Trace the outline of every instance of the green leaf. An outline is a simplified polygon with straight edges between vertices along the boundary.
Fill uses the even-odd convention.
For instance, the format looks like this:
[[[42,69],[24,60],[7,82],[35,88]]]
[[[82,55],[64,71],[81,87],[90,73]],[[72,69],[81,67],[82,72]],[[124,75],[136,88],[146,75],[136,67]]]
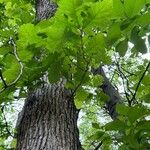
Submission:
[[[140,130],[146,130],[146,129],[150,130],[150,121],[148,120],[143,120],[145,121],[141,121],[137,123],[136,129],[137,131]]]
[[[135,17],[125,19],[125,20],[121,22],[120,29],[123,30],[128,29],[128,27],[130,31],[130,26],[133,25],[134,21],[135,22],[137,18],[137,16],[133,16]]]
[[[130,107],[130,109],[128,113],[128,117],[130,122],[131,122],[131,124],[137,121],[137,119],[139,119],[143,117],[147,114],[148,114],[148,112],[146,108],[140,105],[139,106],[137,105],[133,107]]]
[[[142,26],[149,25],[150,23],[150,18],[149,20],[150,16],[150,12],[149,12],[145,14],[143,14],[143,15],[138,17],[136,21],[137,24]]]
[[[103,77],[99,75],[94,75],[93,77],[92,75],[92,79],[91,82],[93,87],[97,87],[101,85],[102,85],[103,81]]]
[[[145,75],[142,81],[142,85],[143,84],[146,86],[150,86],[150,74],[146,74],[148,75]]]
[[[87,15],[86,19],[84,16],[84,25],[86,28],[99,27],[104,28],[109,24],[112,17],[113,9],[113,5],[112,0],[102,0],[104,1],[99,1],[95,3],[92,4],[87,10]]]
[[[50,52],[59,51],[63,48],[63,46],[65,43],[65,25],[63,24],[57,23],[47,28],[44,32],[45,32],[47,36],[46,41],[46,47]]]
[[[10,55],[6,55],[8,56],[4,58],[6,59],[3,60],[5,65],[5,69],[2,73],[4,78],[6,78],[6,82],[7,84],[13,82],[17,77],[20,72],[20,66],[16,59],[14,59],[16,58]]]
[[[12,147],[10,148],[16,148],[17,143],[17,139],[13,139],[11,142],[10,146]]]
[[[141,9],[144,7],[145,1],[143,0],[134,0],[134,4],[132,0],[125,0],[124,3],[125,10],[128,17],[132,17],[137,14],[140,13]]]
[[[138,27],[134,27],[131,33],[131,41],[134,45],[134,46],[138,52],[141,52],[143,54],[147,52],[146,44],[145,43],[144,39],[142,39],[139,35],[139,28]]]
[[[124,40],[119,42],[116,47],[116,51],[119,52],[120,56],[122,56],[122,58],[125,54],[128,48],[128,43],[127,39]]]
[[[124,137],[124,140],[128,143],[130,148],[133,149],[139,149],[139,145],[137,140],[134,136],[134,134],[130,133],[130,134]]]
[[[79,109],[80,109],[86,100],[89,94],[87,91],[82,88],[81,88],[77,90],[75,97],[75,104],[78,110]]]
[[[99,33],[93,36],[86,37],[84,38],[85,42],[86,44],[87,42],[87,51],[92,54],[93,52],[93,54],[99,52],[100,51],[104,51],[102,50],[106,47],[106,43],[105,36],[101,33]]]
[[[118,113],[118,114],[127,116],[127,115],[129,111],[129,106],[127,106],[123,104],[117,104],[116,106],[116,110]]]
[[[125,12],[123,4],[121,1],[122,0],[113,0],[113,11],[115,15],[115,16],[120,17],[124,17],[125,16]]]
[[[53,63],[49,65],[48,74],[48,78],[50,83],[53,83],[59,81],[59,80],[62,76],[61,75],[62,65],[62,61],[60,60],[56,60],[58,61],[54,61]]]
[[[22,49],[21,51],[18,51],[19,58],[20,58],[22,62],[27,62],[33,58],[33,54],[32,51],[30,51],[26,49]]]
[[[104,134],[104,132],[100,131],[98,131],[87,139],[92,140],[100,140],[101,138]]]
[[[147,103],[150,103],[150,93],[147,94],[141,97],[141,100]]]
[[[2,55],[2,56],[6,55],[13,50],[11,50],[11,47],[6,47],[2,46],[4,47],[0,47],[0,55]]]
[[[119,120],[115,120],[113,121],[108,123],[104,126],[105,130],[109,131],[113,130],[116,131],[123,130],[127,127],[125,123]]]
[[[110,44],[111,44],[115,43],[119,38],[120,40],[121,34],[120,25],[117,23],[114,24],[109,28],[108,33],[108,40]]]
[[[101,104],[101,103],[105,103],[108,102],[109,98],[109,96],[103,92],[101,91],[102,92],[98,92],[96,96],[97,101]]]
[[[18,44],[19,48],[23,48],[23,49],[27,47],[28,45],[37,44],[41,42],[41,39],[42,38],[38,37],[37,33],[38,33],[37,29],[33,24],[29,23],[27,24],[25,24],[20,27],[19,32],[19,37]]]
[[[122,104],[117,104],[116,109],[119,114],[124,116],[128,118],[131,124],[132,124],[136,121],[138,120],[136,119],[139,119],[146,115],[148,112],[146,108],[140,105],[137,105],[132,107],[126,106]]]
[[[100,125],[97,123],[92,123],[92,127],[96,129],[100,129]]]
[[[65,0],[61,0],[58,4],[61,12],[63,12],[65,14],[72,16],[72,17],[75,16],[75,13],[77,9],[82,3],[82,1],[80,0],[69,0],[71,1]]]
[[[85,49],[90,56],[94,57],[96,63],[99,63],[101,61],[106,64],[109,64],[110,63],[110,59],[108,55],[107,54],[106,47],[107,49],[106,38],[102,33],[98,33],[98,34],[91,36],[86,37],[85,35],[84,40],[86,47]]]

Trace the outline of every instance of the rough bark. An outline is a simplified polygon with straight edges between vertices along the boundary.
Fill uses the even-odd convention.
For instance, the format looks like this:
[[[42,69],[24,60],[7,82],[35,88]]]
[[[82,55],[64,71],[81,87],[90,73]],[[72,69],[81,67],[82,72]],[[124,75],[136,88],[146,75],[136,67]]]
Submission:
[[[103,84],[99,87],[102,88],[103,92],[109,96],[109,99],[107,103],[106,104],[106,108],[108,111],[108,112],[112,119],[116,119],[117,115],[116,108],[116,104],[121,102],[121,98],[119,93],[118,92],[114,87],[107,77],[106,76],[102,66],[101,65],[96,69],[92,68],[92,72],[94,75],[98,74],[102,76],[103,76],[104,82],[103,80]]]
[[[50,0],[36,0],[36,7],[35,5],[36,11],[36,21],[38,21],[38,22],[45,19],[52,17],[55,13],[57,8],[57,5]]]
[[[71,95],[72,95],[70,91],[66,89],[65,89],[63,85],[55,84],[53,85],[46,85],[42,88],[32,92],[26,100],[24,107],[21,113],[17,123],[17,150],[81,150],[81,145],[79,139],[79,134],[77,126],[78,111],[75,106],[73,100],[74,99],[70,99]]]

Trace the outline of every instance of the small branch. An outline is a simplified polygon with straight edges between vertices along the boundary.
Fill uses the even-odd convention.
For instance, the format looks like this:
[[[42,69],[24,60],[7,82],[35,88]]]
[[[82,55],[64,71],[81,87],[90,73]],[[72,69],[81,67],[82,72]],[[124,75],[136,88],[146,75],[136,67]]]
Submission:
[[[7,88],[7,85],[3,77],[2,73],[2,69],[0,69],[0,76],[5,88]]]
[[[77,86],[75,88],[70,97],[71,99],[73,97],[76,92],[82,84],[83,81],[88,70],[89,63],[87,63],[86,68],[82,76],[81,80]]]
[[[103,144],[102,141],[94,148],[94,150],[98,150],[102,145]]]
[[[113,82],[114,76],[115,78],[116,70],[117,69],[114,69],[112,77],[111,76],[110,82]]]
[[[85,58],[84,53],[84,49],[83,36],[83,31],[81,27],[80,31],[81,35],[80,33],[80,43],[81,41],[80,45],[81,43],[80,52],[81,52],[80,55],[82,54],[83,56],[84,61],[85,59],[86,65],[85,70],[82,76],[81,80],[77,86],[75,88],[70,97],[71,99],[73,97],[76,92],[82,84],[82,83],[89,68],[90,60],[91,59],[88,60]],[[80,70],[81,67],[79,68],[78,64],[77,66]]]
[[[13,46],[13,53],[20,66],[20,72],[16,79],[11,83],[10,84],[6,84],[5,80],[4,80],[1,72],[0,76],[4,84],[4,87],[0,90],[0,94],[1,93],[7,88],[12,86],[17,83],[23,73],[23,69],[24,67],[17,53],[17,47],[13,39],[11,37],[9,43],[10,44]]]
[[[124,71],[128,74],[130,74],[127,76],[137,76],[137,75],[126,70],[126,69],[122,67],[120,68]]]
[[[136,99],[136,95],[142,81],[145,75],[148,70],[148,69],[150,66],[150,62],[149,62],[146,67],[145,70],[142,75],[136,87],[135,91],[131,100],[130,99],[131,103]]]
[[[83,29],[81,27],[80,31],[81,35],[80,33],[80,40],[81,44],[80,42],[81,45],[81,49],[83,53],[84,49],[83,38]]]
[[[122,80],[123,84],[123,86],[125,94],[127,100],[129,105],[130,105],[130,101],[129,97],[130,95],[127,91],[127,90],[132,94],[133,94],[131,90],[129,89],[129,85],[127,77],[125,76],[121,69],[118,61],[116,63],[117,69],[118,67],[119,74]],[[126,78],[126,82],[125,84],[125,80]],[[126,87],[127,85],[127,89],[126,91]],[[125,85],[126,85],[126,86],[125,87]]]
[[[18,76],[10,85],[15,84],[20,78],[23,72],[23,69],[24,67],[19,57],[18,56],[16,48],[16,45],[13,39],[11,37],[10,42],[10,44],[14,45],[13,46],[13,50],[15,51],[13,51],[16,59],[18,62],[20,66],[20,72]]]
[[[5,123],[5,127],[7,132],[10,136],[14,138],[14,137],[10,131],[9,130],[8,123],[6,119],[6,117],[4,113],[4,109],[5,105],[1,107],[1,109]]]

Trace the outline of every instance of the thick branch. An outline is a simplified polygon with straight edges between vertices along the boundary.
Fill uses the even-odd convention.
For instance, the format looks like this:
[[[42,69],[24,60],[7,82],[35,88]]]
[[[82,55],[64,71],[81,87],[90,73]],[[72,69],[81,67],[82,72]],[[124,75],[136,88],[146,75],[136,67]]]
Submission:
[[[114,119],[115,119],[117,115],[117,113],[115,109],[117,103],[121,102],[121,98],[118,92],[114,87],[106,76],[104,71],[102,67],[102,65],[100,65],[99,68],[95,69],[96,68],[92,68],[92,72],[95,76],[97,74],[103,76],[103,80],[104,79],[102,86],[101,84],[101,87],[104,93],[108,95],[109,96],[109,100],[106,104],[106,109],[107,109],[109,113],[113,120]]]

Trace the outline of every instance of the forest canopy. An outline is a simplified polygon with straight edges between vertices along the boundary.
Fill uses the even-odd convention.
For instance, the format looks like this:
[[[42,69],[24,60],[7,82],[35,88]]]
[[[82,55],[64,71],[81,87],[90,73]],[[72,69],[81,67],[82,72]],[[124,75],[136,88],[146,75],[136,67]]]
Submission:
[[[40,21],[36,18],[36,8],[35,10],[36,1],[30,0],[0,0],[0,109],[0,150],[15,149],[16,143],[14,136],[16,132],[13,120],[10,116],[15,117],[11,114],[16,114],[17,109],[27,96],[29,92],[41,87],[46,81],[50,84],[56,83],[62,79],[66,79],[65,88],[73,91],[75,105],[80,111],[78,126],[79,126],[80,138],[83,149],[87,150],[110,149],[128,150],[132,149],[135,150],[139,149],[143,150],[150,149],[150,68],[150,0],[55,0],[52,2],[57,3],[57,10],[51,17]],[[115,102],[116,108],[112,111],[106,105],[113,94],[104,90],[103,84],[107,78],[111,84],[118,93],[120,98],[119,102]],[[96,73],[91,71],[102,66],[105,73]],[[114,118],[114,111],[116,112]]]

